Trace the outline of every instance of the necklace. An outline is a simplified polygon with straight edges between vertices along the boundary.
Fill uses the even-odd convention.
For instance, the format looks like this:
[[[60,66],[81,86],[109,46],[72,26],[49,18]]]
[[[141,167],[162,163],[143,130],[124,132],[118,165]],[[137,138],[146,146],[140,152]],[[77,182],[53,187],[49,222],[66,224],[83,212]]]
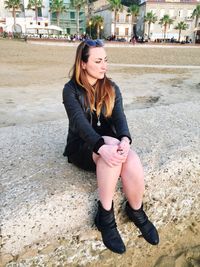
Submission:
[[[100,128],[101,124],[100,119],[100,115],[98,115],[97,118],[97,126],[99,126]]]

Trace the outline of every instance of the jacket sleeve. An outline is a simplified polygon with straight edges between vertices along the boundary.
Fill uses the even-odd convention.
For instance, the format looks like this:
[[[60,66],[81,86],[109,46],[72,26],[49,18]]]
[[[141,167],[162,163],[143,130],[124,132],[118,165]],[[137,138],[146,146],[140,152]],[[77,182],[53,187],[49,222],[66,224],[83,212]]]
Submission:
[[[122,98],[121,93],[118,86],[116,84],[112,85],[114,86],[116,96],[115,97],[115,102],[112,114],[112,117],[113,123],[115,127],[117,135],[118,138],[120,139],[125,136],[127,136],[130,140],[130,144],[132,141],[131,136],[129,130],[126,117],[124,112]]]
[[[86,117],[79,101],[77,97],[76,92],[74,86],[70,86],[69,84],[66,84],[63,90],[63,103],[65,107],[68,116],[69,122],[69,126],[74,133],[79,135],[81,139],[82,139],[90,146],[92,150],[97,153],[95,150],[96,146],[98,150],[98,144],[102,138],[93,128]]]

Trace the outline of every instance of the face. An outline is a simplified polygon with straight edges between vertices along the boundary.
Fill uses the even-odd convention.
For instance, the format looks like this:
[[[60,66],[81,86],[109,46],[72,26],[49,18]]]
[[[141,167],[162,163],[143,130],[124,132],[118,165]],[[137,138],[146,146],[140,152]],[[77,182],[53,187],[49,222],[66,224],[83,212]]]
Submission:
[[[82,68],[86,71],[86,75],[89,83],[92,85],[94,85],[98,79],[103,79],[105,74],[107,70],[107,56],[105,51],[103,47],[91,47],[89,50],[89,56],[88,61],[87,63],[83,62],[82,63]]]

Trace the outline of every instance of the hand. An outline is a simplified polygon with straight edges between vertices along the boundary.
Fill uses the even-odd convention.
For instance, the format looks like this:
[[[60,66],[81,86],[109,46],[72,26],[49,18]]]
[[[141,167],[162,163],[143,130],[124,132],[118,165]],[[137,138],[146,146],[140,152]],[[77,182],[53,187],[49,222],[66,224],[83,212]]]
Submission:
[[[118,146],[118,152],[120,155],[124,155],[125,158],[127,158],[130,148],[130,141],[127,137],[123,137],[121,141]]]
[[[125,162],[126,158],[125,155],[118,153],[119,146],[117,145],[107,145],[105,144],[99,148],[98,152],[106,163],[111,167],[120,165],[121,164],[124,162]]]

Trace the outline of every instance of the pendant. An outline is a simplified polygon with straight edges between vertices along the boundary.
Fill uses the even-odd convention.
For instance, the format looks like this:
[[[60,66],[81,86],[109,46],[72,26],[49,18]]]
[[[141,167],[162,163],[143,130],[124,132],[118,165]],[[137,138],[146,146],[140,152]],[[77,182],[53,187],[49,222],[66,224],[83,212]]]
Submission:
[[[101,126],[101,123],[99,119],[98,118],[97,126]]]

